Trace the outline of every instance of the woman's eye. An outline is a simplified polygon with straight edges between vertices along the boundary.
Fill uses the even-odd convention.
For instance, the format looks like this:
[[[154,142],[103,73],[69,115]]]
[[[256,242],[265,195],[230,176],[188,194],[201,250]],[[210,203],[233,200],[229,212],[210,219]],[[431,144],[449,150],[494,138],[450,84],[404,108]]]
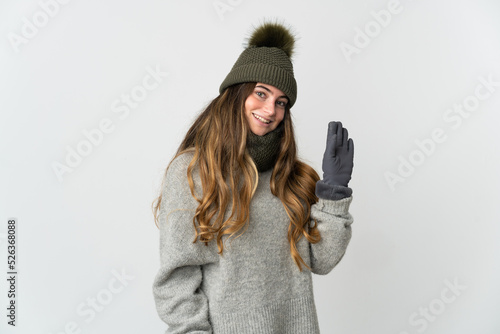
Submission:
[[[285,107],[286,106],[286,102],[284,101],[277,101],[277,104],[281,107]]]
[[[258,91],[256,93],[259,97],[263,97],[266,95],[262,92]]]

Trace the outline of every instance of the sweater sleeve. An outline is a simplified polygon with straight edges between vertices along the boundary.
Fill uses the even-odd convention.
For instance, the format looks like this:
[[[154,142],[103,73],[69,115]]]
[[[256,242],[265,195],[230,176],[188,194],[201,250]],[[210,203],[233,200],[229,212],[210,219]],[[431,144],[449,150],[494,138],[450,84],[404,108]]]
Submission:
[[[311,268],[313,273],[321,275],[326,275],[338,264],[344,255],[347,247],[351,238],[351,226],[353,219],[348,210],[352,200],[352,196],[337,200],[321,199],[311,207],[311,225],[314,225],[314,219],[316,220],[318,229],[321,235],[321,241],[315,244],[310,244],[310,250]]]
[[[153,287],[153,293],[157,311],[160,317],[169,327],[166,333],[177,334],[191,333],[202,334],[212,333],[209,317],[207,297],[200,288],[203,276],[201,266],[218,261],[218,255],[211,245],[207,246],[201,242],[193,243],[195,232],[192,219],[198,203],[192,196],[188,184],[186,171],[190,160],[184,155],[180,155],[170,166],[165,176],[162,192],[162,200],[159,213],[160,243],[160,268],[154,280]]]

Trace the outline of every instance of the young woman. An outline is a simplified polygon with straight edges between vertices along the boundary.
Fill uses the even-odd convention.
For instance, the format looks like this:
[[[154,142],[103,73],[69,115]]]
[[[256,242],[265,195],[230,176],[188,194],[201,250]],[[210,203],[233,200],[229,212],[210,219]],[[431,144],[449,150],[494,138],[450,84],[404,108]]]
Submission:
[[[353,192],[348,186],[353,166],[353,143],[340,122],[329,122],[326,149],[323,159],[323,179],[308,165],[298,160],[290,107],[295,103],[297,92],[291,60],[294,38],[288,29],[278,23],[265,23],[255,30],[244,50],[220,87],[220,93],[195,120],[166,170],[160,195],[154,203],[155,220],[159,226],[161,266],[153,282],[153,292],[159,317],[169,326],[167,333],[259,334],[266,333],[317,334],[319,329],[314,299],[311,273],[324,275],[330,272],[342,258],[350,239],[352,218],[348,211]]]

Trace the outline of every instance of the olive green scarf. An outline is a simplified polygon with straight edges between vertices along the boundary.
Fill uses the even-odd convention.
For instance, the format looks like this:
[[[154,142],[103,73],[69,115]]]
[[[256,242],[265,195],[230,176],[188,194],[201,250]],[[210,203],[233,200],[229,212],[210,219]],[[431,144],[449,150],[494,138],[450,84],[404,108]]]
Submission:
[[[280,146],[284,128],[282,120],[277,128],[263,136],[256,135],[250,130],[247,139],[247,150],[254,161],[259,172],[263,172],[273,167],[279,154]]]

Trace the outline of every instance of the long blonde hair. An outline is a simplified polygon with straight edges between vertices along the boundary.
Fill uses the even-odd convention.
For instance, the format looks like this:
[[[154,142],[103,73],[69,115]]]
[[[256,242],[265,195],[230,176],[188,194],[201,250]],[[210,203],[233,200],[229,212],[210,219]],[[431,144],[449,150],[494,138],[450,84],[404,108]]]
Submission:
[[[213,100],[194,122],[178,149],[173,159],[188,151],[195,151],[187,170],[187,176],[192,195],[199,203],[193,218],[195,237],[193,243],[199,240],[207,245],[210,240],[216,239],[219,254],[223,253],[224,248],[222,237],[228,234],[230,238],[245,226],[249,219],[250,202],[258,184],[258,174],[256,166],[246,149],[246,140],[249,129],[244,112],[244,101],[254,90],[256,83],[244,83],[228,87],[223,93]],[[320,177],[313,168],[298,160],[292,121],[288,106],[285,111],[283,135],[278,156],[271,176],[270,187],[272,194],[280,199],[290,220],[288,231],[291,255],[298,268],[302,271],[301,263],[310,269],[297,251],[297,243],[304,236],[310,243],[318,243],[321,239],[316,220],[310,227],[311,205],[318,201],[315,192],[315,185]],[[195,194],[192,174],[196,165],[199,169],[202,188],[202,197],[198,198]],[[158,227],[158,216],[162,198],[162,191],[152,204],[155,222]],[[231,215],[225,220],[225,213],[229,205],[231,201]]]

